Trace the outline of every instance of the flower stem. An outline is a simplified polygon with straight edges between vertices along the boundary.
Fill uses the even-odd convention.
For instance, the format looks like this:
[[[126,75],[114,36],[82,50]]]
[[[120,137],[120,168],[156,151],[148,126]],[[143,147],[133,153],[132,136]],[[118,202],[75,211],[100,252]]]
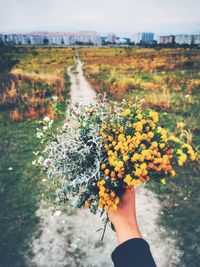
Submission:
[[[101,243],[103,241],[105,233],[107,226],[107,225],[109,221],[108,214],[106,217],[104,226],[102,235],[101,239]]]

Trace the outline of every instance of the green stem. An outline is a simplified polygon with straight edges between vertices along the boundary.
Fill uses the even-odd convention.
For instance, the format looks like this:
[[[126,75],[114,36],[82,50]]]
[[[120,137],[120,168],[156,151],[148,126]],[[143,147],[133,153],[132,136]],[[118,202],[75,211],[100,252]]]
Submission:
[[[104,226],[102,235],[101,240],[102,243],[104,237],[107,225],[109,221],[108,214],[106,217]]]

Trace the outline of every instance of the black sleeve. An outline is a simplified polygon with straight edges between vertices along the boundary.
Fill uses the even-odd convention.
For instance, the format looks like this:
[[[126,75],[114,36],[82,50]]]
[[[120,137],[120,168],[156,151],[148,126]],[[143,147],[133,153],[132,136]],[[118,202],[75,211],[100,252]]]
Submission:
[[[153,259],[150,249],[149,244],[142,238],[135,238],[128,240],[117,247],[116,247],[111,256],[115,267],[156,267],[156,265]]]

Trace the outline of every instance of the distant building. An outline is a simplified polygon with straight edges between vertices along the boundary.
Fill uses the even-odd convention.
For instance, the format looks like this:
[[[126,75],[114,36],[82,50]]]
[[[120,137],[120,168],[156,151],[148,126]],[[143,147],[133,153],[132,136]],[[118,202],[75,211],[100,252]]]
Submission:
[[[186,44],[190,45],[194,43],[193,42],[194,36],[193,35],[185,34],[178,34],[180,35],[175,35],[175,43],[178,44]]]
[[[160,44],[174,44],[175,38],[175,36],[173,35],[170,35],[166,36],[160,36],[159,41]]]
[[[116,42],[116,35],[113,33],[111,33],[107,35],[107,40],[105,40],[109,43],[115,44],[114,43]]]
[[[40,45],[44,44],[61,45],[67,45],[84,44],[101,45],[101,37],[95,32],[86,31],[84,32],[73,33],[63,32],[64,33],[58,32],[53,32],[49,33],[45,32],[38,32],[22,34],[11,34],[3,35],[2,39],[4,43],[15,44],[25,44]]]
[[[131,40],[136,44],[149,44],[153,43],[154,37],[154,33],[144,32],[139,32],[141,33],[136,33],[138,34],[133,35]]]
[[[83,32],[73,33],[70,39],[70,44],[74,44],[78,43],[89,44],[97,45],[97,46],[101,45],[101,39],[100,34],[99,36],[96,32],[84,31]]]
[[[193,44],[198,45],[200,45],[200,33],[193,36]]]
[[[131,39],[132,42],[136,44],[139,44],[140,42],[139,35],[138,34],[134,34]]]
[[[4,42],[4,35],[2,34],[0,34],[0,42]]]
[[[116,40],[116,44],[119,45],[124,46],[125,45],[126,46],[130,44],[131,39],[127,37],[117,37]]]

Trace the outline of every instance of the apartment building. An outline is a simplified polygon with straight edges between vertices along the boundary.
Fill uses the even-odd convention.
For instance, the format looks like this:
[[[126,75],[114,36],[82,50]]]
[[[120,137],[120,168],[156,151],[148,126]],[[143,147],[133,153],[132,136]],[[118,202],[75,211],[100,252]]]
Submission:
[[[25,44],[40,45],[44,44],[61,45],[74,45],[78,43],[83,44],[101,45],[101,37],[96,32],[92,32],[86,31],[84,32],[73,33],[61,32],[50,32],[52,33],[44,32],[38,32],[22,34],[2,34],[2,41],[6,43],[15,44],[20,44],[24,45]]]
[[[160,36],[159,39],[159,43],[162,44],[174,44],[175,38],[175,36],[173,35],[169,35],[167,36]]]
[[[132,36],[131,41],[135,43],[136,44],[149,44],[153,42],[154,40],[154,33],[146,32],[141,32],[139,33],[138,33]]]

